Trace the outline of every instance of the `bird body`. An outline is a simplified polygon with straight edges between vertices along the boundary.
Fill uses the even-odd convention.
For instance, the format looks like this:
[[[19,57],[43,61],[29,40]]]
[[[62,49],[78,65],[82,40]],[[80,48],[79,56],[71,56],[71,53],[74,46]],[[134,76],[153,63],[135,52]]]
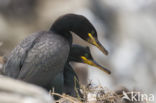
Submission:
[[[29,36],[22,42],[16,47],[10,55],[6,64],[5,71],[6,75],[15,78],[31,83],[36,84],[48,89],[52,87],[49,87],[50,83],[57,73],[58,74],[59,72],[63,72],[64,65],[67,59],[69,52],[70,47],[69,46],[69,42],[61,36],[49,31],[49,32],[44,31]],[[60,54],[60,51],[64,51],[62,52]]]
[[[57,77],[56,75],[55,78],[52,82],[52,88],[54,88],[54,92],[62,94],[63,93],[65,93],[71,96],[77,97],[78,96],[82,97],[82,95],[80,91],[80,86],[78,77],[71,65],[70,65],[68,61],[65,65],[64,70],[64,71],[58,74],[57,73]],[[58,98],[57,96],[54,98]]]
[[[96,62],[93,58],[90,51],[89,47],[84,47],[79,45],[73,44],[70,51],[68,59],[65,65],[63,73],[58,74],[53,81],[53,85],[52,85],[54,88],[55,92],[60,93],[61,93],[61,91],[69,95],[76,97],[79,96],[77,97],[82,97],[82,95],[80,91],[80,86],[78,77],[74,70],[70,64],[70,62],[73,62],[86,63],[86,64],[94,66],[107,73],[108,74],[110,74],[110,71],[107,69],[96,63]],[[85,58],[85,62],[84,60],[83,58]]]
[[[63,72],[64,77],[64,81],[63,92],[69,95],[76,97],[82,97],[82,95],[80,91],[80,88],[79,79],[77,75],[72,67],[69,63],[66,63],[64,70],[64,74]]]
[[[67,61],[68,55],[71,47],[72,41],[72,36],[70,32],[74,32],[76,34],[81,38],[91,44],[96,46],[98,48],[105,54],[107,55],[108,53],[98,40],[97,35],[96,29],[94,27],[89,21],[88,19],[83,16],[74,14],[67,14],[63,16],[62,16],[56,20],[49,30],[50,31],[46,31],[38,32],[34,34],[29,36],[18,45],[17,46],[11,53],[4,67],[4,74],[8,76],[13,78],[18,79],[41,86],[49,91],[54,83],[55,86],[54,80],[57,76],[57,74],[61,76],[62,79],[63,77],[63,72],[65,64]],[[87,62],[86,58],[82,59],[86,59],[82,61]],[[91,61],[87,63],[92,63]]]

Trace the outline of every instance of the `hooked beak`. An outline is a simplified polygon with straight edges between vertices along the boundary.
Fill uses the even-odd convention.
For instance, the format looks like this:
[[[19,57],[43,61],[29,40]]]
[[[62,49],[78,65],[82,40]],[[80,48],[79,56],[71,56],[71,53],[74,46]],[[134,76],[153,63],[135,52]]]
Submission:
[[[111,71],[103,67],[94,61],[92,60],[90,60],[83,56],[81,56],[82,61],[87,64],[92,66],[96,67],[101,70],[108,74],[111,74]]]
[[[108,55],[108,52],[97,39],[93,37],[91,33],[88,33],[89,38],[88,41],[90,43],[94,45],[99,49],[106,55]]]

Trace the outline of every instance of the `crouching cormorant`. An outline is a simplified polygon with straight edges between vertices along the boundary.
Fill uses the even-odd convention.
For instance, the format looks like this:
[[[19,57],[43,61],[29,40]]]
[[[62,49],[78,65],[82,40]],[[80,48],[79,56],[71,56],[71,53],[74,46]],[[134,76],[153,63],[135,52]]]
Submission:
[[[73,44],[71,49],[70,52],[69,57],[65,66],[64,70],[63,75],[60,74],[56,76],[55,80],[53,82],[54,85],[53,85],[55,92],[60,93],[64,92],[65,93],[72,96],[76,97],[78,96],[82,97],[82,95],[79,89],[80,89],[79,81],[78,77],[73,69],[69,63],[70,62],[76,62],[83,63],[96,67],[101,70],[107,73],[108,74],[112,73],[107,69],[101,66],[97,63],[96,62],[93,58],[90,51],[89,47],[84,47],[79,45]]]
[[[72,37],[71,32],[73,32],[79,36],[81,38],[89,43],[94,45],[100,49],[101,51],[107,55],[108,53],[104,48],[99,42],[97,37],[97,33],[95,29],[91,23],[84,16],[73,14],[66,14],[66,15],[59,17],[53,24],[49,30],[50,31],[43,31],[35,33],[31,35],[26,38],[18,45],[16,47],[10,54],[6,63],[4,67],[4,72],[7,76],[28,82],[42,87],[48,90],[52,89],[51,88],[51,84],[56,75],[60,73],[64,74],[63,73],[64,66],[67,60],[70,49],[72,42]]]

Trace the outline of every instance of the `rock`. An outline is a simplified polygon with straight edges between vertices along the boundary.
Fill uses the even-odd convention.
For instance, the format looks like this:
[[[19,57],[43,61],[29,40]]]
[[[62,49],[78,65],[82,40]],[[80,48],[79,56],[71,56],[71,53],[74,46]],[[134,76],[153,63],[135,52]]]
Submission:
[[[54,101],[51,95],[43,89],[40,87],[30,84],[17,80],[12,79],[4,76],[0,75],[0,103],[54,103]]]

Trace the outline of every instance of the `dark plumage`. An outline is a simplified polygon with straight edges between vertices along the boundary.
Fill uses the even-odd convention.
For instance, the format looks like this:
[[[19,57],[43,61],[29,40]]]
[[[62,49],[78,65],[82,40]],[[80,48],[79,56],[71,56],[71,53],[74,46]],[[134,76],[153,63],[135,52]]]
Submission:
[[[56,77],[54,82],[53,80],[54,85],[55,83],[54,87],[56,91],[56,92],[60,92],[60,86],[64,86],[62,88],[64,93],[68,94],[72,96],[78,96],[79,94],[80,98],[82,96],[79,89],[80,89],[79,80],[76,74],[73,69],[70,65],[69,62],[75,62],[84,63],[97,67],[102,70],[109,74],[110,74],[110,71],[107,69],[103,67],[96,63],[92,57],[89,47],[85,47],[78,45],[72,45],[71,51],[70,52],[69,57],[65,66],[63,76],[61,75],[57,75],[57,79]],[[82,59],[84,58],[88,59],[85,61]],[[92,65],[91,63],[89,64],[88,62],[92,62]]]
[[[14,78],[22,80],[31,83],[41,86],[46,89],[49,90],[51,89],[53,81],[57,74],[61,74],[62,76],[63,72],[64,66],[67,60],[70,49],[70,48],[72,41],[72,36],[70,32],[71,31],[78,35],[81,38],[96,46],[102,51],[106,54],[107,54],[107,52],[98,41],[97,38],[96,30],[95,29],[92,25],[84,16],[73,14],[67,14],[57,19],[51,27],[49,31],[45,31],[34,33],[35,34],[29,36],[25,39],[11,52],[5,65],[4,73],[8,76]]]
[[[70,48],[67,40],[56,34],[50,31],[48,32],[40,32],[32,35],[27,38],[18,45],[11,53],[5,65],[5,74],[13,78],[19,79],[24,81],[38,85],[43,87],[47,89],[48,90],[51,88],[49,83],[50,83],[57,73],[62,72],[63,72],[64,65],[67,59]],[[61,53],[57,52],[59,51],[64,51]]]

